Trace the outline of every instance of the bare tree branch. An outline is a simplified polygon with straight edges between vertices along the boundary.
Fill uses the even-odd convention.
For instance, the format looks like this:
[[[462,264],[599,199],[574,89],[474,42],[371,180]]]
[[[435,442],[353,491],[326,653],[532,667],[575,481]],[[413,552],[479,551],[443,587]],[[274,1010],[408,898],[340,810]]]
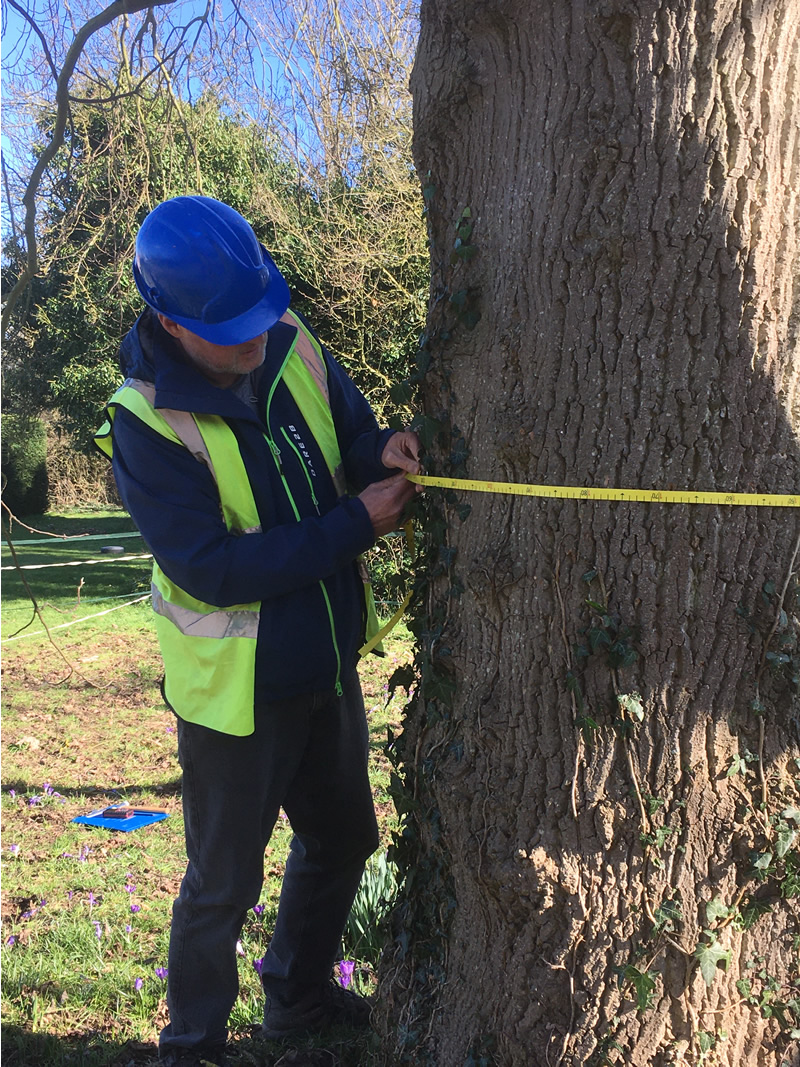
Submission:
[[[44,55],[49,67],[54,80],[57,82],[58,78],[58,71],[54,62],[52,56],[49,46],[40,28],[23,7],[14,0],[7,0],[10,6],[16,10],[27,22],[33,32],[37,35],[43,50]]]
[[[48,165],[62,145],[69,114],[69,84],[86,43],[94,33],[111,23],[120,16],[132,14],[145,9],[172,5],[176,0],[116,0],[97,15],[86,22],[76,35],[65,57],[62,68],[57,78],[55,101],[56,105],[55,122],[50,140],[34,166],[22,200],[25,210],[26,265],[17,281],[7,296],[2,314],[1,335],[5,338],[12,310],[38,271],[38,249],[36,235],[36,200],[40,181]],[[29,14],[12,0],[8,0],[26,20],[38,34],[38,30]],[[53,65],[48,52],[48,61]]]

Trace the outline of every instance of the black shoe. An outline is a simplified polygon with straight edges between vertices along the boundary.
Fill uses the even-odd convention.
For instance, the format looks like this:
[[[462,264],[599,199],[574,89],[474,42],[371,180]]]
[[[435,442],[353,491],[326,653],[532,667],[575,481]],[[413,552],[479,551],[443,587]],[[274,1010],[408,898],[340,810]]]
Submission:
[[[186,1048],[174,1047],[164,1051],[159,1060],[159,1067],[229,1067],[230,1061],[226,1056],[224,1047],[200,1048]]]
[[[309,1031],[317,1032],[339,1025],[362,1029],[369,1027],[372,1008],[370,1001],[348,989],[344,989],[336,982],[332,980],[323,990],[322,995],[295,1005],[283,1005],[276,996],[268,996],[262,1033],[267,1039],[278,1040]]]

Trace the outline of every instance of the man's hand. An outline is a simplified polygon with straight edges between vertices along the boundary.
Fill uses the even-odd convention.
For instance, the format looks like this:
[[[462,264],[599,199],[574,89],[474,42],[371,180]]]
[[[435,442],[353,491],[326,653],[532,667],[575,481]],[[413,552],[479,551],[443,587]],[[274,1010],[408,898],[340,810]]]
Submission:
[[[417,486],[407,480],[405,473],[402,472],[385,480],[371,484],[358,496],[367,509],[377,538],[402,526],[402,517],[405,506],[414,496]]]
[[[381,457],[382,463],[388,468],[397,468],[411,474],[422,474],[422,469],[419,459],[421,448],[421,443],[416,433],[410,430],[395,432],[388,440]]]

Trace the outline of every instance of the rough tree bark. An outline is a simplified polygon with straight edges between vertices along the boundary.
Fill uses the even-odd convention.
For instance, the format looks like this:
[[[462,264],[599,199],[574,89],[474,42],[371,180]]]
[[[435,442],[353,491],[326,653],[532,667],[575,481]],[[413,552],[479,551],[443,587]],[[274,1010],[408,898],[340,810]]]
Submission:
[[[381,979],[386,1060],[452,1067],[468,1064],[796,1064],[798,891],[798,754],[797,550],[800,525],[796,509],[544,500],[429,490],[430,563],[416,695],[395,748],[405,829],[397,854],[409,870]],[[419,376],[432,473],[467,472],[471,478],[546,484],[789,494],[799,492],[800,174],[800,3],[789,0],[422,0],[420,45],[413,77],[417,162],[428,206],[433,274],[432,299]]]

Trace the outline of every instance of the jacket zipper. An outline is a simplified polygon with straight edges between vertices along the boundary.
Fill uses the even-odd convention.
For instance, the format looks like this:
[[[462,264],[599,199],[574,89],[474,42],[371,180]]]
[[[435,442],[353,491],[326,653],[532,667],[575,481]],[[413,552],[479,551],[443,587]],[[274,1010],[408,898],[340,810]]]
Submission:
[[[288,484],[283,467],[280,450],[270,433],[269,424],[270,407],[275,390],[285,367],[294,350],[293,344],[272,384],[267,399],[265,413],[266,432],[264,436],[267,442],[297,521],[300,522],[300,514]],[[335,691],[340,698],[344,692],[341,682],[341,657],[337,639],[331,602],[324,580],[318,580],[326,606],[337,667]],[[296,453],[309,485],[311,497],[318,514],[319,508],[309,473],[299,453],[287,435],[285,429],[280,428],[288,444]]]
[[[313,484],[313,480],[300,452],[287,433],[285,427],[281,427],[281,432],[289,447],[293,450],[296,455],[301,467],[305,474],[312,501],[319,516],[320,513],[318,500],[316,496]]]

